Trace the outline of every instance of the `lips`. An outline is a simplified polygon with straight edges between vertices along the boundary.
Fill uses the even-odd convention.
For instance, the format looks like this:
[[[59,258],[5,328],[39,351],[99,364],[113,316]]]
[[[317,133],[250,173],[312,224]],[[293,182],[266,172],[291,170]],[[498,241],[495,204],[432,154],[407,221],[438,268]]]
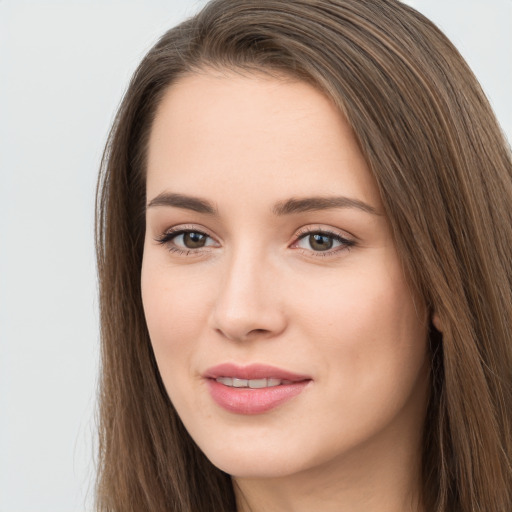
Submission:
[[[312,380],[309,376],[295,373],[279,368],[266,365],[254,364],[246,366],[238,366],[230,363],[226,363],[211,368],[205,372],[204,376],[207,380],[210,393],[215,403],[230,412],[238,414],[259,414],[271,410],[296,396],[300,394]]]
[[[215,379],[221,377],[230,377],[240,379],[257,379],[270,378],[295,382],[312,379],[308,375],[296,374],[280,368],[268,365],[257,364],[253,364],[245,366],[240,366],[230,363],[225,363],[213,367],[207,370],[204,375],[206,378]]]
[[[259,389],[267,387],[272,387],[284,384],[291,384],[291,381],[278,379],[274,378],[252,379],[243,379],[228,377],[219,377],[214,380],[229,387],[242,388]]]

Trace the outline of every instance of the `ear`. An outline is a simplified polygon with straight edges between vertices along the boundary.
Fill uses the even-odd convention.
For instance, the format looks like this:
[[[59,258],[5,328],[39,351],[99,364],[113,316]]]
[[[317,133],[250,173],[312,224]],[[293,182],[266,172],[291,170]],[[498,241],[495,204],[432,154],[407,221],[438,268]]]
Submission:
[[[435,328],[441,333],[443,332],[443,328],[442,323],[438,314],[436,313],[435,312],[432,316],[432,322]]]

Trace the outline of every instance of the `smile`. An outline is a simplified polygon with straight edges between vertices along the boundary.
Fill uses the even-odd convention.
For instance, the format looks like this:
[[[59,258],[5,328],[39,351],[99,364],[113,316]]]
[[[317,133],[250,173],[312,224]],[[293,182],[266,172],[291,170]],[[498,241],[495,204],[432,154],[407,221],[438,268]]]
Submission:
[[[277,408],[301,394],[312,382],[312,377],[295,373],[278,367],[259,364],[253,364],[241,366],[230,363],[224,363],[211,368],[203,374],[208,386],[209,393],[214,403],[230,413],[245,415],[261,414]]]
[[[219,377],[214,380],[228,387],[241,388],[259,389],[278,386],[281,385],[291,384],[292,381],[273,378],[251,379],[243,379],[232,377]]]

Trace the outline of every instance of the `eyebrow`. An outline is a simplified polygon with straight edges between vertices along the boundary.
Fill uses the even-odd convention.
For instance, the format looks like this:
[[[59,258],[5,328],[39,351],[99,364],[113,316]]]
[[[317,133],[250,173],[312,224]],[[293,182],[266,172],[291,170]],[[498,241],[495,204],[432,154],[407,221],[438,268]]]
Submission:
[[[332,196],[320,197],[293,198],[276,203],[272,209],[273,213],[278,216],[282,216],[311,211],[317,211],[340,208],[355,208],[367,213],[375,215],[380,215],[374,207],[360,200],[343,196]],[[217,215],[217,209],[212,203],[204,199],[192,196],[181,194],[164,192],[158,195],[148,203],[147,208],[162,206],[172,207],[190,210],[200,213],[211,215]]]
[[[217,210],[213,204],[206,200],[191,196],[180,194],[164,192],[155,197],[148,203],[147,208],[159,206],[167,206],[190,210],[200,213],[212,215],[217,215]]]
[[[317,211],[340,208],[355,208],[374,215],[380,215],[374,207],[360,200],[342,196],[330,196],[326,197],[292,198],[286,201],[278,202],[273,208],[273,212],[278,216],[311,211]]]

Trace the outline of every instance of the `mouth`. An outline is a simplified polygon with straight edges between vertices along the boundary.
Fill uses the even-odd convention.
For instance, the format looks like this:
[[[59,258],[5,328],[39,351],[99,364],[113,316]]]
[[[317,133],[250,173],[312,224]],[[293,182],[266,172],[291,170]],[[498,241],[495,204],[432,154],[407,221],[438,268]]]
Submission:
[[[214,380],[228,387],[241,388],[259,389],[284,385],[292,384],[292,381],[287,380],[283,380],[275,378],[251,379],[243,379],[231,377],[219,377]]]
[[[294,373],[272,366],[256,364],[245,366],[238,366],[230,363],[226,363],[209,369],[203,376],[206,378],[211,397],[215,403],[227,411],[237,414],[260,414],[271,410],[299,395],[312,381],[311,377]]]
[[[227,379],[222,383],[229,386],[240,387],[249,387],[250,381],[258,385],[257,381],[267,380],[265,387],[270,387],[286,383],[292,383],[311,379],[309,375],[295,373],[275,366],[261,364],[239,365],[231,363],[224,363],[210,368],[205,372],[203,376],[210,379]],[[236,386],[237,383],[243,385]],[[230,383],[229,379],[233,380]]]

